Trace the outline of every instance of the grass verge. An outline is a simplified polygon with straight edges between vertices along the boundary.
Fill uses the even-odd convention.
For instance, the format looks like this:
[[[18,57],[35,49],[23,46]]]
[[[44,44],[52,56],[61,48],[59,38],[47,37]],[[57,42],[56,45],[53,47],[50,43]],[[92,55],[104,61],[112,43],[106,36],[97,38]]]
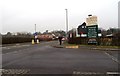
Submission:
[[[87,47],[91,46],[95,46],[97,48],[109,48],[116,49],[120,49],[120,46],[109,46],[97,45],[91,45],[79,44],[70,44],[66,42],[63,42],[63,45],[66,46],[77,46],[75,45],[82,46],[89,46]]]

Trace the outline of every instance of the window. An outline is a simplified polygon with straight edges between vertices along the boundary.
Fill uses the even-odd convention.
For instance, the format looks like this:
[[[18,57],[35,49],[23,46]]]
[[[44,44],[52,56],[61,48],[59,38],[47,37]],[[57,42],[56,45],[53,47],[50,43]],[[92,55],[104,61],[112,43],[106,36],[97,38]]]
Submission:
[[[82,28],[85,28],[83,25]]]

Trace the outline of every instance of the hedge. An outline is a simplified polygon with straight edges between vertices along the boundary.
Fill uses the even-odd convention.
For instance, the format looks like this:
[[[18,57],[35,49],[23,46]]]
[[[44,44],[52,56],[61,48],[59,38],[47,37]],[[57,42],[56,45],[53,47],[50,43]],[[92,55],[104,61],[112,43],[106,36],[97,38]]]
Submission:
[[[32,42],[30,41],[34,38],[30,37],[2,37],[2,44],[6,44],[19,43],[28,42]]]
[[[110,46],[108,45],[113,46],[120,46],[120,38],[118,37],[102,37],[97,39],[98,43],[98,45],[107,45]],[[68,41],[69,44],[88,44],[87,41],[88,43],[88,38],[76,37],[74,38],[69,38]]]

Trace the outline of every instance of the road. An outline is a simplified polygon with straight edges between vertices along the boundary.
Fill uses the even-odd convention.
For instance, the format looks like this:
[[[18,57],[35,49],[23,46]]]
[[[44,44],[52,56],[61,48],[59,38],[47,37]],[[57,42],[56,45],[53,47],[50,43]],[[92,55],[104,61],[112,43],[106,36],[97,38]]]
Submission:
[[[119,62],[116,57],[117,53],[114,52],[112,56],[112,51],[109,52],[97,50],[88,49],[87,47],[85,48],[74,49],[64,48],[56,48],[52,46],[54,45],[58,45],[58,42],[56,41],[50,41],[48,42],[42,42],[39,44],[32,45],[31,43],[22,44],[18,44],[3,46],[2,49],[2,65],[3,73],[6,74],[12,74],[16,73],[25,74],[33,74],[31,75],[38,74],[71,74],[72,76],[78,74],[117,74],[118,72],[118,68]]]

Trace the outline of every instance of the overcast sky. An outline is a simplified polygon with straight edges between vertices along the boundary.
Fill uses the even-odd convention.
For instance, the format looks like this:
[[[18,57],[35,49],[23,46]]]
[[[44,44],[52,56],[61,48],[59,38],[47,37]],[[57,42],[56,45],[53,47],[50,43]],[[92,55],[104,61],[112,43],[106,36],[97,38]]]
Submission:
[[[1,17],[2,23],[2,33],[11,32],[34,32],[34,27],[36,23],[37,27],[37,31],[43,32],[47,30],[51,31],[56,30],[66,30],[65,23],[65,18],[66,14],[65,9],[68,9],[69,26],[69,30],[73,28],[76,28],[81,24],[86,21],[86,19],[88,16],[88,14],[96,15],[98,18],[98,26],[102,28],[107,29],[110,27],[118,27],[118,4],[119,0],[2,0],[2,19]]]

